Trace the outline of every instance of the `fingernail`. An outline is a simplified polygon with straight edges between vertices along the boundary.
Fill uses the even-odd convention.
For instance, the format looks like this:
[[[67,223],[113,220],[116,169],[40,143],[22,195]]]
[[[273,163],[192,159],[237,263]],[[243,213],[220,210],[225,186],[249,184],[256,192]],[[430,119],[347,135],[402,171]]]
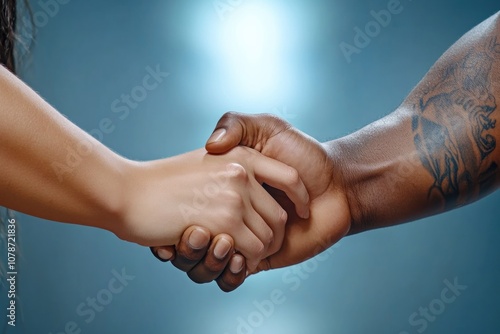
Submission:
[[[207,142],[207,144],[215,143],[221,141],[225,134],[226,134],[226,130],[222,128],[221,129],[217,129],[211,136]]]
[[[217,243],[214,249],[214,256],[220,260],[224,259],[226,255],[227,255],[231,248],[231,243],[227,240],[223,238],[217,242]]]
[[[173,252],[168,249],[166,249],[160,248],[159,250],[158,248],[157,255],[158,257],[166,261],[171,259],[173,255]]]
[[[209,240],[208,239],[206,234],[200,230],[198,229],[194,229],[191,233],[188,240],[189,245],[194,249],[200,249],[206,246],[207,246]]]
[[[240,256],[233,256],[233,258],[231,260],[229,268],[230,270],[233,274],[237,274],[240,273],[243,268],[243,258]]]
[[[305,208],[307,209],[303,212],[303,214],[302,218],[307,219],[309,219],[310,215],[310,211],[309,208]]]

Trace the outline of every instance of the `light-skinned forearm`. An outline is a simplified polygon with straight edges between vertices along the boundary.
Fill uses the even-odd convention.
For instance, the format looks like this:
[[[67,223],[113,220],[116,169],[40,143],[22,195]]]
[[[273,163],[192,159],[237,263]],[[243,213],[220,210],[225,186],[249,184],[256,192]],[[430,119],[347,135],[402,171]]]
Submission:
[[[494,191],[499,185],[500,150],[496,149],[496,141],[500,136],[500,126],[496,123],[500,116],[498,104],[500,100],[500,19],[498,13],[465,35],[443,55],[397,110],[388,116],[346,137],[324,144],[341,170],[344,180],[352,217],[351,234],[370,229],[402,223],[442,212],[468,204]]]
[[[0,67],[0,141],[0,205],[32,215],[56,221],[99,227],[110,230],[119,219],[118,215],[122,211],[120,198],[123,172],[127,165],[126,161],[69,121],[60,114],[20,80],[9,72],[4,67]]]
[[[28,214],[50,220],[96,227],[111,231],[121,239],[147,246],[174,245],[179,241],[183,231],[194,223],[206,228],[213,234],[227,233],[234,238],[235,246],[248,260],[248,270],[254,270],[262,258],[274,253],[281,247],[287,214],[262,187],[260,182],[272,185],[285,192],[294,202],[298,213],[307,218],[309,198],[306,188],[295,169],[248,148],[238,147],[223,155],[210,155],[203,149],[160,160],[137,162],[120,157],[65,118],[17,78],[2,67],[0,71],[0,143],[0,205]]]

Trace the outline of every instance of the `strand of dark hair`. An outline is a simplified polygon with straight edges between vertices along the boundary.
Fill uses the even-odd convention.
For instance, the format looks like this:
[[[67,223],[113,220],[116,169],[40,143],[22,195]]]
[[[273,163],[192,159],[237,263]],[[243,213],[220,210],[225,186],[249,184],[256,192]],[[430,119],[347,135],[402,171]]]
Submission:
[[[16,38],[16,20],[17,16],[16,9],[16,0],[0,0],[1,7],[0,16],[0,63],[7,67],[10,71],[15,72],[14,47],[15,42]]]

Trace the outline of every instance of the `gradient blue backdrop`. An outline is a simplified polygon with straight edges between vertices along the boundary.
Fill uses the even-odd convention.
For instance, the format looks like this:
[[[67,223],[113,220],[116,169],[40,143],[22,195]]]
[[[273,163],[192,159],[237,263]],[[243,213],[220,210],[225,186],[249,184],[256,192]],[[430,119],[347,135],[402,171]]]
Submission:
[[[218,1],[233,6],[226,12],[217,12],[212,1],[188,1],[74,0],[59,6],[57,13],[48,14],[41,1],[30,1],[39,27],[29,64],[21,71],[24,80],[71,120],[88,132],[96,128],[104,117],[112,120],[114,131],[103,136],[103,143],[130,159],[153,159],[175,155],[202,146],[223,111],[234,110],[252,113],[275,113],[322,142],[345,135],[391,112],[445,50],[465,32],[500,9],[499,0],[463,1],[401,0],[402,10],[348,63],[339,46],[341,42],[353,44],[355,26],[362,27],[373,19],[369,11],[387,8],[388,0],[355,1],[341,0],[274,0]],[[170,265],[157,262],[147,249],[124,242],[101,230],[54,223],[19,214],[18,219],[22,258],[18,262],[20,304],[17,327],[8,333],[60,333],[73,320],[83,333],[201,333],[205,334],[246,333],[328,334],[333,333],[417,333],[421,327],[409,324],[409,316],[441,296],[444,280],[457,281],[468,288],[425,329],[424,333],[498,333],[500,322],[500,245],[499,192],[479,202],[452,212],[417,222],[346,238],[322,257],[299,267],[304,274],[284,269],[251,277],[240,289],[230,294],[221,293],[215,284],[198,286]],[[121,121],[110,105],[142,83],[147,66],[171,74]],[[136,277],[88,323],[76,311],[78,305],[107,287],[114,269]],[[282,292],[282,302],[263,312],[256,305],[269,298],[274,289]],[[4,310],[6,290],[2,285],[2,306]]]

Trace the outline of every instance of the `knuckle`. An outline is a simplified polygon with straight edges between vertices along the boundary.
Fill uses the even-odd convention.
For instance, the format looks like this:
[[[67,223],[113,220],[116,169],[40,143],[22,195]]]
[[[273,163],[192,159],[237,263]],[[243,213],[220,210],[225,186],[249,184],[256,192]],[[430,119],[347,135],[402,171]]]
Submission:
[[[281,208],[279,210],[278,223],[281,227],[285,225],[288,219],[288,215],[286,211]]]
[[[199,273],[193,272],[188,272],[187,274],[190,279],[195,283],[200,284],[205,284],[210,282],[214,279],[211,279],[202,275],[197,274]]]
[[[242,283],[243,279],[239,277],[235,277],[228,275],[217,279],[217,283],[219,287],[222,291],[227,293],[232,291],[239,287]]]
[[[216,256],[210,255],[212,256],[207,256],[203,264],[204,266],[205,276],[207,280],[211,281],[216,278],[221,274],[225,267],[225,263],[221,260],[220,260],[214,257]]]
[[[228,163],[226,166],[226,170],[228,174],[228,178],[236,182],[245,182],[249,180],[248,174],[246,170],[241,164],[235,163]]]
[[[184,272],[189,272],[198,262],[198,260],[190,260],[186,258],[183,258],[179,256],[180,257],[177,257],[172,261],[171,262],[173,266],[180,270]]]
[[[258,242],[256,242],[254,247],[253,250],[253,254],[256,259],[262,259],[264,256],[266,252],[266,248],[268,248],[260,241]]]
[[[222,117],[221,116],[221,121],[227,121],[234,118],[238,117],[238,113],[234,111],[229,111],[225,113],[224,113]]]
[[[281,247],[283,242],[284,234],[285,233],[273,233],[273,237],[267,249],[266,256],[273,254],[278,251]]]
[[[270,228],[269,231],[268,231],[264,241],[265,241],[266,248],[269,248],[274,242],[274,233]]]
[[[202,259],[203,258],[203,254],[202,250],[198,250],[192,249],[188,244],[184,245],[184,244],[178,248],[177,252],[176,261],[181,262],[187,265],[192,265],[196,263]]]
[[[297,170],[291,167],[289,167],[286,174],[286,178],[289,185],[290,184],[292,186],[297,186],[300,182],[301,180],[299,174]]]

